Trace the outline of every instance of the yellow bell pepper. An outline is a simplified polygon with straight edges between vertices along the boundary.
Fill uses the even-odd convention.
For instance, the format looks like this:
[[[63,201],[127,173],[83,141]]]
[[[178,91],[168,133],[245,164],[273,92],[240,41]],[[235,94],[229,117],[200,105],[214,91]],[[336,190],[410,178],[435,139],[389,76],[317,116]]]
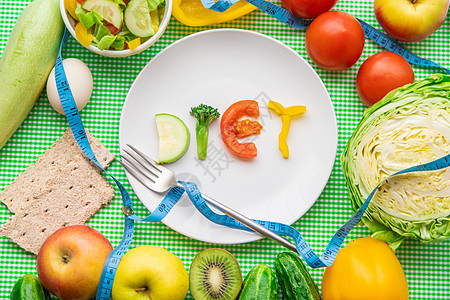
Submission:
[[[154,32],[156,33],[158,31],[160,22],[159,24],[158,10],[154,10],[150,12],[150,16],[152,21],[152,27]]]
[[[240,17],[256,9],[256,7],[243,0],[240,1],[231,6],[227,11],[221,13],[205,8],[200,0],[174,0],[172,10],[172,15],[180,22],[189,26],[205,26],[229,21]]]
[[[81,22],[78,22],[75,27],[75,32],[77,40],[83,45],[83,46],[88,47],[90,46],[94,38],[94,37],[92,34],[88,33],[87,29],[85,28]]]
[[[75,15],[75,10],[77,6],[77,1],[75,0],[64,0],[64,4],[67,11],[72,18],[78,21],[78,18],[76,14]]]
[[[298,117],[306,112],[306,106],[292,106],[285,109],[280,103],[273,101],[269,101],[268,108],[281,117],[282,123],[282,127],[281,131],[279,135],[279,148],[284,158],[289,158],[289,150],[287,142],[287,137],[289,133],[290,127],[291,122],[292,118]]]
[[[338,254],[335,261],[332,266],[327,268],[323,274],[322,287],[323,300],[402,300],[408,300],[409,295],[407,281],[401,265],[392,249],[385,242],[376,240],[370,237],[366,237],[351,241],[345,248],[339,250]]]
[[[128,43],[128,48],[131,50],[133,50],[137,48],[141,43],[141,41],[139,37],[133,40]]]

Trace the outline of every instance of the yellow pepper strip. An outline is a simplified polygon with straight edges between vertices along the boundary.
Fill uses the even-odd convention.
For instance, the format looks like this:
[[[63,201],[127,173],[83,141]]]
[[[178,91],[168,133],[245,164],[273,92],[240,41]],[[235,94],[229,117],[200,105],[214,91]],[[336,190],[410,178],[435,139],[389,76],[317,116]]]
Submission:
[[[64,3],[65,7],[72,18],[77,21],[79,20],[76,14],[75,15],[75,10],[77,6],[77,1],[75,0],[64,0]]]
[[[212,10],[205,8],[201,2],[201,0],[173,0],[172,15],[180,22],[189,26],[205,26],[229,21],[240,17],[256,9],[256,7],[243,0],[240,1],[232,5],[229,9],[222,13],[216,12]]]
[[[158,31],[160,22],[158,14],[158,10],[154,10],[150,12],[150,16],[152,21],[152,27],[155,34]]]
[[[83,46],[88,47],[90,46],[94,38],[94,36],[93,35],[88,33],[86,28],[85,28],[81,22],[78,22],[75,27],[75,32],[77,39]]]
[[[287,139],[289,132],[292,118],[298,117],[306,112],[306,106],[291,106],[285,109],[280,103],[273,101],[269,101],[268,108],[281,117],[282,123],[282,127],[281,131],[279,135],[279,148],[284,158],[289,158],[289,150],[287,142]]]
[[[128,48],[131,50],[133,50],[137,48],[141,43],[139,36],[138,38],[137,38],[133,40],[128,43]]]

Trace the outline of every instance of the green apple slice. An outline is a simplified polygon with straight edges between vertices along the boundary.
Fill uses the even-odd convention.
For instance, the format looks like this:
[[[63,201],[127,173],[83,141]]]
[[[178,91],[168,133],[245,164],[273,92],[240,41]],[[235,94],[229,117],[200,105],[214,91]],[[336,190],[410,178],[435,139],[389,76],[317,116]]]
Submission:
[[[181,158],[185,154],[188,149],[190,140],[190,134],[188,129],[184,122],[179,118],[173,115],[165,113],[155,114],[155,118],[159,139],[159,163],[171,163]]]

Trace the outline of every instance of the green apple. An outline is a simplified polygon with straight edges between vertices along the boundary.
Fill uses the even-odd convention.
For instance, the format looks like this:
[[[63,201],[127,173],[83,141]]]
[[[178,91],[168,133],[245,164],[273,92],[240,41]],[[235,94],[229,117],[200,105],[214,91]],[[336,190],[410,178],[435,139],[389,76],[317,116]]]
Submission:
[[[41,247],[37,257],[37,272],[40,282],[47,290],[63,300],[78,299],[91,299],[95,297],[102,272],[103,266],[109,254],[113,249],[111,244],[101,233],[94,229],[84,225],[75,225],[62,228],[56,231],[46,239]]]
[[[132,249],[123,256],[118,266],[112,288],[112,300],[147,300],[184,300],[188,290],[189,282],[188,274],[181,260],[175,255],[163,248],[155,246],[140,246]]]
[[[416,41],[423,40],[437,30],[443,23],[447,15],[449,4],[449,0],[374,0],[374,7],[376,19],[386,32],[391,36],[401,41],[411,42]]]

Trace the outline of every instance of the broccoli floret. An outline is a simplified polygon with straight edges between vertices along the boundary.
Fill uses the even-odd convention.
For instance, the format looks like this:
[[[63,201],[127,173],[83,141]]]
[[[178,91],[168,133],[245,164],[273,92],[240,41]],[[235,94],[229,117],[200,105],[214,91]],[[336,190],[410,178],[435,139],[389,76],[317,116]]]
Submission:
[[[220,114],[217,109],[210,106],[203,104],[198,105],[200,106],[195,107],[191,107],[190,114],[197,119],[196,128],[196,132],[197,148],[198,158],[202,160],[206,159],[207,151],[208,140],[209,130],[209,126],[212,121],[219,118]]]

